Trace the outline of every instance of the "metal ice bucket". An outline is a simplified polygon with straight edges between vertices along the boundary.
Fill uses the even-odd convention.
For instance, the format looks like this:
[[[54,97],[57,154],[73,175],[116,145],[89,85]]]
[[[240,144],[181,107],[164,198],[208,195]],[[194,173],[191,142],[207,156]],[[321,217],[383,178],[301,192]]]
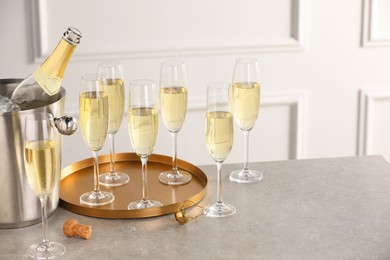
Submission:
[[[64,115],[65,96],[67,92],[62,87],[55,101],[43,107],[15,112],[0,113],[0,211],[0,228],[15,228],[27,226],[37,223],[41,221],[41,212],[39,199],[32,192],[27,179],[24,167],[23,148],[23,133],[25,116],[39,112],[46,112],[51,113],[55,118]],[[9,97],[16,86],[23,79],[0,79],[0,95]],[[49,215],[57,208],[59,200],[59,184],[50,196],[47,202],[47,211]],[[58,142],[60,154],[59,167],[56,168],[61,172],[61,166],[62,136],[58,134]]]

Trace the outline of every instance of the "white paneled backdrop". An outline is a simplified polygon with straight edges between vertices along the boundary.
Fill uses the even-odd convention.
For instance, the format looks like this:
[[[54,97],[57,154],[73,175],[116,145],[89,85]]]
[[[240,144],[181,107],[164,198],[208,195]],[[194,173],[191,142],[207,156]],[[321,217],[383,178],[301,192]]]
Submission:
[[[94,73],[100,60],[120,60],[124,67],[126,87],[131,80],[142,78],[152,79],[158,83],[160,65],[165,59],[178,58],[186,62],[189,81],[189,101],[186,121],[178,136],[178,154],[180,158],[195,164],[209,164],[213,162],[207,152],[204,140],[205,108],[207,83],[215,81],[231,81],[234,59],[241,57],[254,57],[259,60],[261,76],[262,92],[260,114],[257,124],[250,134],[250,161],[260,161],[359,155],[364,154],[381,154],[390,162],[390,0],[347,0],[343,1],[277,0],[196,0],[183,1],[177,0],[154,1],[116,0],[1,0],[0,5],[0,78],[17,78],[26,77],[49,55],[68,26],[74,26],[83,33],[83,38],[69,65],[62,85],[67,89],[66,112],[78,117],[78,95],[80,78],[83,74]],[[91,156],[82,139],[81,130],[72,136],[64,137],[63,152],[63,166]],[[170,135],[160,120],[158,138],[155,153],[170,155],[171,151]],[[116,152],[132,152],[125,119],[116,137]],[[241,162],[243,158],[243,134],[235,127],[235,143],[227,162]],[[109,153],[108,142],[100,154]]]

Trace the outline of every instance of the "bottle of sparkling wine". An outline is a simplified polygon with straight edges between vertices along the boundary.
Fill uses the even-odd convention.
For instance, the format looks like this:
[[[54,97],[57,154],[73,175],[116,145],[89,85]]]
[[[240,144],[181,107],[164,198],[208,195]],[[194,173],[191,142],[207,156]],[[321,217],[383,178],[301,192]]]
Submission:
[[[36,69],[34,73],[20,83],[15,89],[12,94],[11,99],[12,102],[18,104],[23,109],[33,108],[41,106],[51,102],[51,101],[59,91],[61,86],[63,76],[69,61],[77,45],[80,43],[81,33],[77,28],[69,27],[56,47],[49,57]]]

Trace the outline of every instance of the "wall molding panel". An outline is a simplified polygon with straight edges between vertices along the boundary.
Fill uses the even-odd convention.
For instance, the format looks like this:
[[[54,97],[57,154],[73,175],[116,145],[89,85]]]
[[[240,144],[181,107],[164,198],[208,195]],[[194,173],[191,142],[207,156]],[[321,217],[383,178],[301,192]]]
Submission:
[[[301,92],[297,93],[286,93],[264,94],[262,97],[262,104],[261,104],[264,108],[274,106],[288,106],[290,110],[290,118],[289,118],[291,127],[290,128],[290,159],[301,159],[305,158],[304,149],[305,121],[306,99],[306,94]]]
[[[389,20],[390,5],[387,0],[363,0],[363,18],[362,26],[363,24],[362,33],[362,47],[390,47],[390,37]]]
[[[110,47],[109,51],[93,50],[85,49],[80,45],[72,60],[79,60],[84,61],[100,59],[130,59],[149,58],[173,56],[190,56],[211,55],[234,54],[239,54],[263,52],[270,52],[299,51],[303,50],[304,44],[304,19],[305,15],[304,2],[307,0],[289,0],[289,7],[290,7],[288,25],[290,32],[280,37],[269,40],[262,39],[252,40],[248,45],[245,39],[238,39],[230,37],[231,42],[227,46],[225,40],[217,39],[210,44],[204,44],[207,37],[203,39],[201,33],[194,33],[195,41],[194,45],[188,42],[180,45],[180,50],[172,43],[168,44],[154,45],[138,47],[126,47],[125,50],[114,47]],[[52,3],[48,0],[32,0],[32,9],[31,22],[33,34],[33,54],[35,62],[40,62],[50,54],[52,42],[57,35],[53,35],[55,30],[50,12]],[[253,33],[253,35],[261,35],[262,31]],[[146,38],[145,45],[149,42]],[[123,2],[130,6],[130,3]],[[71,6],[70,2],[66,7]],[[133,28],[128,30],[137,30]]]
[[[374,143],[375,131],[374,125],[379,122],[375,118],[376,115],[378,115],[378,110],[374,107],[381,102],[388,102],[390,108],[390,88],[363,90],[360,91],[360,107],[359,112],[358,143],[358,147],[357,155],[371,155],[379,152],[375,150]]]

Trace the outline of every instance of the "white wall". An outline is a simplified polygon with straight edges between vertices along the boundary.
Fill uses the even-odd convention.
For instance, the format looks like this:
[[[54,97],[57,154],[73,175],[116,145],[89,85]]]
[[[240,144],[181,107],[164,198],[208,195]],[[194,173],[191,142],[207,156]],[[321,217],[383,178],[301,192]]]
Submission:
[[[96,72],[97,62],[114,58],[122,62],[127,82],[139,78],[149,78],[158,82],[161,61],[174,57],[184,60],[187,66],[189,81],[189,101],[186,121],[178,136],[178,157],[195,164],[212,164],[204,143],[204,127],[206,88],[208,83],[214,81],[231,81],[234,60],[239,57],[256,57],[260,63],[262,92],[260,117],[250,136],[250,161],[258,161],[357,155],[382,153],[390,161],[390,124],[388,118],[390,111],[390,6],[389,0],[346,0],[342,1],[276,0],[213,0],[182,1],[178,0],[153,1],[115,0],[54,1],[46,0],[1,0],[0,5],[0,78],[25,77],[37,67],[56,45],[62,32],[70,25],[82,30],[83,38],[67,69],[63,83],[67,91],[66,111],[78,117],[78,95],[80,78],[84,74]],[[63,155],[63,166],[91,156],[82,139],[81,130],[74,135],[64,138]],[[161,122],[155,153],[170,155],[170,135]],[[239,162],[243,160],[243,135],[236,127],[234,147],[227,162]],[[117,152],[132,152],[125,120],[116,138]],[[108,153],[108,142],[100,154]]]

